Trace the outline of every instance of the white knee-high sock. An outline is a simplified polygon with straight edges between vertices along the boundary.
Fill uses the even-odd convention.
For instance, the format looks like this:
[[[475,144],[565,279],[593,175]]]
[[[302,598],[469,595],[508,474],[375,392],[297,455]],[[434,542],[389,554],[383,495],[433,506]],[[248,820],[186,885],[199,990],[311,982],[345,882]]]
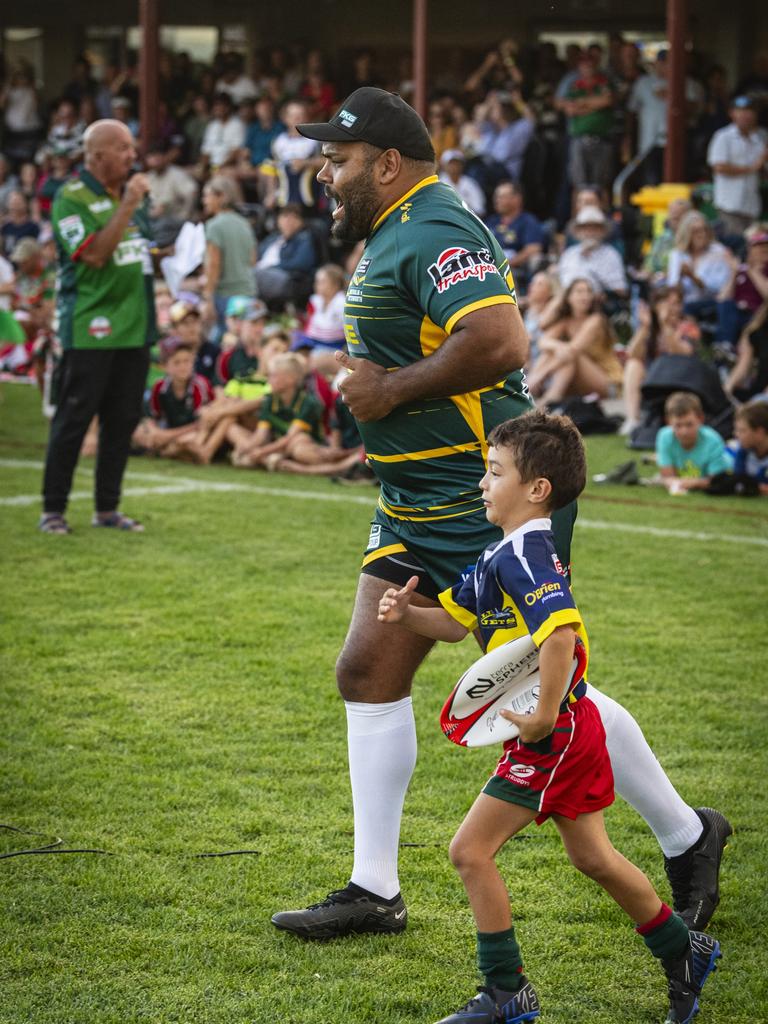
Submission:
[[[642,816],[654,833],[666,857],[674,857],[688,850],[702,834],[703,826],[697,814],[677,793],[648,744],[638,724],[625,708],[590,684],[586,694],[598,707],[606,734],[607,745],[614,775],[615,791]]]
[[[345,702],[347,716],[349,769],[353,796],[355,849],[352,882],[387,899],[397,895],[400,889],[397,870],[400,827],[403,803],[416,761],[416,733],[411,697],[390,703],[372,704]]]

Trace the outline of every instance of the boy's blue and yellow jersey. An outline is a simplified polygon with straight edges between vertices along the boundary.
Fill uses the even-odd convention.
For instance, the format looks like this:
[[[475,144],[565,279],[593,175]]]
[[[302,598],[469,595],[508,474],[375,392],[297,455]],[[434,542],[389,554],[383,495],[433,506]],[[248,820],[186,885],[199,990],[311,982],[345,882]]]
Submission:
[[[349,353],[391,369],[408,366],[437,352],[463,316],[490,305],[516,302],[510,266],[492,233],[464,205],[453,190],[433,176],[424,179],[382,214],[374,226],[348,288],[345,307],[345,335]],[[393,519],[413,522],[457,519],[484,511],[478,484],[485,471],[486,437],[495,424],[519,415],[532,407],[522,372],[517,372],[487,388],[441,399],[423,399],[400,405],[381,420],[358,424],[368,458],[381,483],[380,509]]]
[[[441,605],[458,621],[469,630],[479,629],[484,649],[492,650],[509,641],[529,635],[538,648],[558,626],[572,625],[580,637],[588,654],[588,637],[554,546],[550,519],[543,518],[530,521],[484,551],[474,567],[470,568],[454,586],[440,594]]]

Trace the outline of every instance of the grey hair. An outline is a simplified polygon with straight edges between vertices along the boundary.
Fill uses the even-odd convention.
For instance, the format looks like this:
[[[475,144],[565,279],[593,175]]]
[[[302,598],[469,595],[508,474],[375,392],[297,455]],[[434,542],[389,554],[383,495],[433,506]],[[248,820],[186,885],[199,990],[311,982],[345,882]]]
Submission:
[[[238,196],[236,188],[231,179],[223,175],[215,175],[205,184],[205,190],[215,193],[223,198],[226,206],[231,207],[236,205],[238,201]]]

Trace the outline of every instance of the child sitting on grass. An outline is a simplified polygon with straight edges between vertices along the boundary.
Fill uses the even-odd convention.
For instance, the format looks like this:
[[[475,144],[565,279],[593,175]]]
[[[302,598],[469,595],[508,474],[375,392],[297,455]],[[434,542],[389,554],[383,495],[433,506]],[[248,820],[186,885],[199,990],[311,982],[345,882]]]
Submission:
[[[699,397],[691,392],[679,391],[671,393],[665,403],[665,416],[668,424],[659,431],[656,438],[656,458],[662,484],[673,494],[679,495],[691,490],[706,490],[713,476],[728,471],[731,467],[723,438],[712,428],[705,425],[703,408]]]
[[[213,390],[209,380],[194,372],[195,350],[193,345],[174,337],[168,337],[161,343],[160,350],[165,376],[153,385],[148,402],[150,416],[142,420],[133,435],[133,443],[148,452],[165,457],[178,457],[184,452],[184,439],[191,439],[197,434],[199,411],[213,399]]]
[[[693,931],[659,899],[647,877],[613,848],[604,828],[603,809],[614,800],[612,772],[600,714],[585,693],[584,677],[571,677],[576,638],[586,639],[583,623],[556,557],[549,515],[578,497],[586,481],[586,459],[579,433],[569,419],[536,411],[498,425],[489,436],[488,470],[480,483],[488,520],[503,529],[503,539],[485,550],[474,568],[440,596],[442,609],[409,604],[419,577],[412,577],[402,589],[388,589],[380,601],[378,621],[399,624],[429,638],[456,643],[478,627],[485,649],[528,635],[539,649],[540,693],[536,710],[526,717],[502,710],[501,715],[519,727],[519,737],[506,742],[496,771],[474,803],[451,843],[450,856],[465,886],[477,925],[478,964],[485,981],[477,996],[439,1024],[514,1024],[540,1016],[538,995],[522,972],[524,966],[512,921],[508,893],[494,860],[502,845],[535,820],[539,825],[552,816],[572,864],[601,885],[630,917],[653,956],[660,960],[668,980],[670,1006],[666,1024],[685,1024],[697,1013],[700,990],[720,954],[718,943],[705,934]]]
[[[195,297],[188,293],[169,307],[169,319],[171,330],[174,335],[186,343],[191,344],[195,353],[195,372],[205,377],[213,384],[216,378],[216,366],[220,353],[218,346],[204,338],[202,321],[198,302]]]
[[[227,325],[237,341],[234,347],[220,355],[218,360],[216,398],[201,414],[199,431],[194,439],[186,439],[185,443],[190,457],[202,464],[209,464],[225,442],[231,427],[237,423],[247,430],[251,425],[250,418],[257,411],[262,397],[267,391],[266,375],[262,362],[262,347],[268,309],[263,302],[243,296],[232,296],[227,303]]]
[[[271,392],[262,399],[259,414],[259,423],[254,435],[233,453],[232,464],[243,467],[261,466],[270,470],[283,469],[290,472],[315,474],[342,470],[360,459],[358,454],[326,445],[322,426],[323,408],[319,401],[307,392],[303,385],[306,374],[306,364],[302,358],[290,352],[272,359],[268,375]]]
[[[734,475],[748,478],[756,481],[760,494],[768,496],[768,402],[754,401],[741,407],[735,414],[734,429],[737,445],[732,451]]]

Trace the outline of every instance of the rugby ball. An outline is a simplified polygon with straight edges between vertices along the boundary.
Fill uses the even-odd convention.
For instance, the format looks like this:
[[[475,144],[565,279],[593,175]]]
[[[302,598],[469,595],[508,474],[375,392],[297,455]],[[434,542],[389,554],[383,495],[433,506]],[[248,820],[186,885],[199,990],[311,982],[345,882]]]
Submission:
[[[529,635],[505,643],[482,656],[462,675],[445,704],[440,715],[441,728],[448,739],[461,746],[476,747],[506,742],[518,736],[519,731],[517,726],[503,718],[499,713],[503,708],[519,714],[530,714],[535,711],[539,695],[538,649]],[[564,695],[583,677],[586,665],[586,652],[581,641],[577,637],[571,671]]]

